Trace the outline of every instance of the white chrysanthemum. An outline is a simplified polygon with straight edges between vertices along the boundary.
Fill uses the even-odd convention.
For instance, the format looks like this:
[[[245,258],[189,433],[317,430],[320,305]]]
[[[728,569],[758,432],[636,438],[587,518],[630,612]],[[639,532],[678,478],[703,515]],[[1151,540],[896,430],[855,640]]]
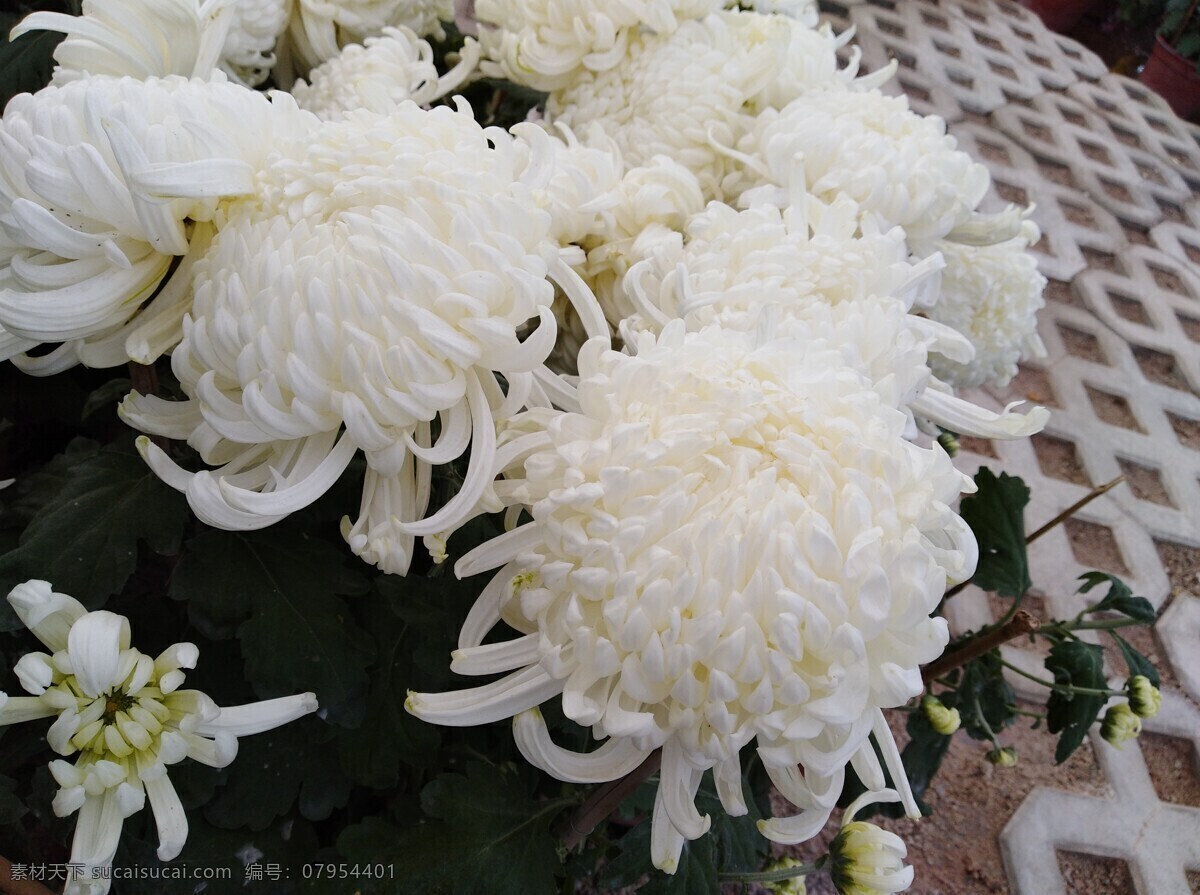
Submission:
[[[118,846],[124,819],[142,809],[148,797],[158,830],[160,861],[176,858],[185,844],[189,827],[184,809],[166,769],[188,758],[215,768],[227,767],[236,757],[239,737],[270,730],[317,710],[317,701],[311,693],[221,709],[204,692],[182,689],[186,669],[194,668],[200,653],[192,643],[175,643],[154,658],[131,648],[129,619],[106,611],[87,612],[73,597],[53,592],[48,581],[32,580],[16,586],[7,598],[20,619],[50,651],[25,654],[12,669],[29,697],[8,697],[0,692],[0,726],[54,716],[46,737],[52,749],[61,756],[79,755],[74,763],[55,759],[49,768],[60,788],[53,801],[53,812],[61,818],[79,812],[70,858],[66,895],[103,895],[109,890],[111,865]]]
[[[935,304],[926,312],[930,318],[950,327],[967,337],[976,351],[970,363],[961,363],[936,355],[930,361],[939,378],[959,387],[977,386],[989,381],[1003,387],[1016,373],[1020,359],[1045,357],[1045,349],[1037,333],[1036,314],[1045,304],[1042,293],[1047,281],[1038,271],[1036,259],[1027,249],[1040,235],[1034,222],[1026,221],[1019,236],[1001,243],[989,245],[967,245],[952,241],[941,241],[936,245],[946,262],[940,294]]]
[[[942,259],[938,254],[914,264],[908,261],[903,232],[897,227],[883,234],[869,218],[860,225],[858,207],[844,196],[829,207],[813,196],[802,196],[785,211],[764,204],[741,212],[715,202],[689,221],[684,234],[658,241],[624,278],[622,293],[636,312],[620,326],[626,337],[640,329],[657,330],[680,317],[691,331],[712,325],[748,331],[760,325],[764,314],[834,327],[843,332],[839,343],[845,362],[884,387],[884,401],[911,414],[916,422],[931,421],[960,433],[992,438],[1027,437],[1043,428],[1049,413],[1040,406],[1023,415],[1008,411],[998,415],[953,396],[943,384],[929,378],[928,355],[932,350],[966,365],[974,355],[968,338],[951,327],[909,313],[917,297],[937,288]]]
[[[492,62],[487,67],[493,74],[546,92],[570,86],[584,71],[602,72],[621,64],[631,39],[643,29],[665,36],[674,32],[683,21],[701,18],[721,8],[723,0],[476,0],[474,12],[485,54]]]
[[[513,127],[517,148],[526,148],[534,155],[550,155],[553,159],[551,177],[533,193],[540,206],[548,210],[552,218],[552,236],[563,246],[586,243],[589,238],[612,232],[621,197],[619,193],[624,169],[622,157],[616,145],[594,126],[585,129],[588,139],[581,143],[572,131],[564,125],[556,128],[557,134],[549,135],[542,128],[524,123]]]
[[[292,4],[291,0],[232,0],[232,22],[221,53],[221,67],[230,76],[248,86],[258,86],[267,80],[277,60],[275,48],[287,25]]]
[[[771,15],[734,11],[721,14],[734,35],[741,54],[759,56],[770,54],[774,57],[773,75],[747,100],[746,113],[756,115],[767,108],[780,109],[795,99],[812,91],[868,90],[888,81],[896,69],[896,62],[869,75],[859,77],[860,49],[854,46],[847,64],[842,66],[836,53],[852,39],[853,28],[836,36],[828,24],[816,28],[815,16],[796,17],[779,14]]]
[[[764,88],[775,74],[776,61],[770,53],[742,53],[733,30],[723,17],[711,16],[703,20],[685,22],[669,36],[643,32],[630,35],[627,53],[619,66],[600,72],[584,72],[572,85],[549,96],[546,108],[547,121],[563,123],[579,132],[586,125],[598,126],[616,142],[628,167],[645,166],[657,155],[666,155],[698,176],[706,198],[720,198],[721,183],[732,161],[721,148],[733,146],[743,132],[742,110],[749,98]]]
[[[331,486],[360,448],[366,455],[368,470],[359,520],[343,522],[343,533],[356,553],[390,572],[406,571],[415,537],[451,528],[472,509],[492,477],[496,417],[504,418],[529,402],[549,404],[539,382],[558,389],[558,379],[541,366],[555,341],[552,276],[573,296],[591,334],[606,333],[603,317],[550,236],[552,221],[531,193],[552,175],[553,157],[516,148],[508,132],[478,126],[465,104],[426,111],[408,102],[386,117],[362,112],[323,125],[296,159],[278,161],[261,175],[262,197],[235,206],[196,271],[196,298],[171,364],[189,400],[179,404],[132,394],[121,407],[124,418],[143,431],[188,440],[216,470],[187,474],[145,438],[138,445],[156,472],[183,492],[202,520],[227,529],[261,528],[312,502]],[[458,459],[470,445],[470,461],[460,493],[425,520],[431,465]],[[537,326],[520,340],[529,320]]]
[[[454,0],[295,0],[286,34],[286,64],[277,81],[283,86],[290,86],[292,75],[303,76],[313,68],[336,57],[342,48],[351,44],[362,44],[366,38],[382,34],[386,27],[405,27],[422,37],[431,35],[440,38],[445,35],[440,23],[454,19]]]
[[[816,27],[819,16],[819,9],[816,0],[727,0],[726,5],[731,8],[740,8],[760,14],[776,14],[783,15],[796,19],[808,27]]]
[[[875,215],[884,226],[903,226],[911,246],[941,238],[968,219],[987,191],[990,182],[986,168],[972,160],[945,131],[945,121],[935,116],[921,116],[909,110],[905,97],[891,97],[872,91],[809,92],[780,110],[763,111],[737,147],[745,163],[737,190],[757,187],[743,201],[765,200],[782,205],[796,182],[827,202],[843,195],[851,197],[867,213]]]
[[[801,842],[821,829],[840,791],[844,766],[850,761],[871,790],[883,788],[883,775],[869,739],[873,732],[894,780],[906,780],[880,708],[899,705],[922,690],[919,666],[939,655],[947,640],[945,620],[930,617],[949,582],[971,576],[976,558],[975,538],[949,505],[970,484],[939,447],[924,449],[904,440],[905,415],[882,401],[870,381],[842,361],[836,333],[739,333],[713,327],[687,335],[680,320],[657,336],[641,334],[633,358],[590,341],[580,358],[579,413],[531,411],[512,420],[516,435],[501,448],[509,477],[494,486],[506,505],[528,507],[533,520],[467,553],[455,567],[461,576],[501,567],[466,618],[451,668],[465,674],[513,673],[481,688],[445,694],[410,693],[408,710],[433,723],[468,726],[514,716],[517,744],[528,760],[563,780],[597,782],[621,777],[661,747],[662,769],[650,844],[655,865],[672,872],[685,839],[698,838],[710,825],[693,804],[702,774],[712,768],[723,806],[731,814],[745,814],[738,752],[752,740],[780,791],[802,809],[800,815],[765,822],[764,834],[780,842]],[[561,693],[564,714],[607,742],[587,756],[554,745],[534,706]],[[482,645],[501,619],[522,634],[516,640]]]
[[[684,226],[689,218],[703,209],[705,201],[700,182],[691,171],[664,155],[652,157],[648,163],[626,171],[616,189],[617,201],[611,228],[584,243],[589,252],[582,271],[613,328],[636,311],[619,286],[621,280],[633,264],[650,254],[660,242],[671,240]]]
[[[439,76],[430,45],[409,29],[387,27],[380,35],[367,38],[363,45],[352,44],[310,73],[310,84],[300,79],[291,89],[300,106],[326,120],[337,120],[347,113],[361,109],[382,114],[389,113],[407,99],[425,107],[461,86],[474,70],[479,58],[479,46],[474,40],[466,39],[459,64],[444,75]]]
[[[59,31],[68,35],[53,52],[57,65],[52,82],[59,83],[93,75],[126,76],[142,79],[175,75],[208,79],[218,67],[239,84],[255,86],[266,80],[275,61],[274,48],[287,23],[290,4],[284,0],[127,0],[84,0],[81,17],[40,11],[29,16],[13,31],[14,36],[35,29]]]
[[[91,366],[113,366],[133,359],[147,364],[178,341],[180,322],[190,300],[189,269],[212,235],[210,223],[225,198],[252,192],[256,173],[271,152],[299,139],[316,120],[299,112],[288,98],[271,99],[222,80],[86,78],[13,98],[0,121],[0,327],[0,358],[13,356],[46,341],[65,343],[47,357],[19,360],[30,371],[49,373],[80,361]],[[165,282],[175,256],[184,256],[179,268]]]
[[[216,69],[235,17],[229,0],[88,0],[83,0],[81,16],[41,11],[25,17],[12,32],[12,38],[33,30],[59,31],[67,35],[54,50],[56,66],[52,82],[58,84],[98,75],[143,79],[173,75],[206,79]]]

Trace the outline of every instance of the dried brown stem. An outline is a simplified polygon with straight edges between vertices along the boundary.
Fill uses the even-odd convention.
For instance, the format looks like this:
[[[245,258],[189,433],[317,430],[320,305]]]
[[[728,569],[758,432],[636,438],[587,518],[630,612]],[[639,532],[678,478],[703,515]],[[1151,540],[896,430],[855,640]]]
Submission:
[[[661,762],[661,749],[656,749],[634,771],[622,778],[599,786],[589,796],[563,823],[558,831],[563,847],[569,852],[584,840],[597,825],[613,813],[638,786],[657,771]]]
[[[55,895],[53,891],[35,880],[13,879],[12,864],[5,857],[0,857],[0,891],[6,895]]]
[[[1074,515],[1090,503],[1126,480],[1125,475],[1120,475],[1109,482],[1099,486],[1060,513],[1026,537],[1026,545],[1030,544],[1048,532]],[[953,587],[944,594],[943,601],[952,598],[970,584],[969,580]]]
[[[984,655],[1007,641],[1035,632],[1040,626],[1040,621],[1026,610],[1018,610],[1008,622],[1001,626],[982,633],[968,640],[957,649],[942,656],[922,669],[922,678],[927,683]]]

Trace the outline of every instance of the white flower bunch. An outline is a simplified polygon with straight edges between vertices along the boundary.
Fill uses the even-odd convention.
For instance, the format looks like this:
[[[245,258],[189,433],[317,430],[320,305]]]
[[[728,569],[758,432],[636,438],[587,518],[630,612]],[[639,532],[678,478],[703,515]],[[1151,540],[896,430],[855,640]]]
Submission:
[[[13,670],[29,697],[10,697],[0,691],[0,726],[53,717],[46,739],[56,754],[77,759],[51,761],[50,770],[60,788],[52,804],[57,817],[79,813],[70,859],[71,874],[65,895],[102,895],[109,890],[110,877],[101,871],[113,863],[124,819],[142,809],[148,797],[159,835],[158,858],[165,861],[176,858],[185,844],[189,827],[184,809],[166,770],[187,758],[218,769],[228,766],[237,755],[237,737],[268,731],[317,710],[317,701],[312,693],[221,709],[201,691],[181,689],[187,669],[195,668],[199,653],[193,643],[174,643],[155,658],[131,648],[129,619],[107,611],[88,611],[72,597],[54,592],[47,581],[31,580],[15,587],[7,598],[23,623],[50,651],[25,654]]]

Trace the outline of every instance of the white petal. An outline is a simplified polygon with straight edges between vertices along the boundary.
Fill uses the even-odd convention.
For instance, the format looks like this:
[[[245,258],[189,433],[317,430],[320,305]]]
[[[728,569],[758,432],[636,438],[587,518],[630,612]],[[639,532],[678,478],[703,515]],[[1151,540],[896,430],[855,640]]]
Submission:
[[[560,780],[580,784],[608,782],[625,776],[637,768],[651,752],[639,749],[628,739],[610,739],[593,752],[581,754],[562,748],[553,742],[540,711],[534,708],[515,715],[513,725],[514,740],[522,754],[530,763]]]
[[[1036,406],[1023,415],[1012,411],[1015,404],[1010,404],[1002,413],[997,414],[935,388],[928,388],[909,405],[914,413],[927,418],[947,429],[962,434],[991,439],[1011,439],[1027,437],[1041,431],[1049,420],[1050,413],[1045,407]]]
[[[86,695],[95,698],[105,694],[121,681],[118,675],[121,650],[129,648],[130,636],[129,622],[126,618],[104,610],[87,613],[72,626],[68,638],[68,649],[77,683]]]
[[[0,691],[0,726],[36,720],[57,714],[58,710],[38,697],[8,697]]]
[[[49,582],[33,579],[18,585],[9,593],[8,600],[24,625],[53,653],[66,649],[71,625],[88,611],[75,599],[64,594],[54,593]]]
[[[535,664],[538,660],[538,644],[540,635],[533,633],[521,637],[497,643],[457,649],[452,652],[451,671],[459,674],[472,675],[500,673]]]
[[[276,728],[318,710],[316,695],[310,692],[245,705],[221,708],[220,713],[214,720],[203,723],[196,728],[196,733],[202,735],[216,735],[221,732],[237,737],[252,735]]]
[[[535,666],[514,673],[491,684],[475,688],[438,694],[409,692],[404,706],[409,712],[425,721],[450,726],[471,726],[488,723],[511,717],[561,693],[564,682],[553,678],[539,667]]]
[[[163,861],[169,861],[178,856],[185,844],[188,832],[188,821],[180,799],[168,775],[164,773],[156,778],[143,781],[157,827],[159,842],[157,857]]]

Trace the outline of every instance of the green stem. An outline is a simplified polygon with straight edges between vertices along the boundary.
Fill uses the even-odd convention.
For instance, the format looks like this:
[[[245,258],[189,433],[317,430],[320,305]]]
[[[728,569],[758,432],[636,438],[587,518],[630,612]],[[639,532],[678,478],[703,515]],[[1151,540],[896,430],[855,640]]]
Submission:
[[[813,873],[819,869],[816,864],[806,864],[793,867],[770,871],[742,873],[732,872],[718,872],[718,878],[719,882],[766,883],[779,882]]]
[[[981,705],[979,698],[975,696],[974,703],[975,715],[980,725],[996,749],[1000,749],[1001,745],[986,718]]]
[[[1110,630],[1146,624],[1135,619],[1123,618],[1063,623],[1047,626],[1051,628],[1061,627],[1066,631],[1089,630]]]
[[[1116,691],[1108,689],[1099,689],[1079,687],[1074,685],[1065,685],[1043,679],[1029,673],[1001,658],[1000,664],[1013,672],[1034,682],[1053,690],[1061,692],[1108,697],[1123,695],[1121,691]]]

